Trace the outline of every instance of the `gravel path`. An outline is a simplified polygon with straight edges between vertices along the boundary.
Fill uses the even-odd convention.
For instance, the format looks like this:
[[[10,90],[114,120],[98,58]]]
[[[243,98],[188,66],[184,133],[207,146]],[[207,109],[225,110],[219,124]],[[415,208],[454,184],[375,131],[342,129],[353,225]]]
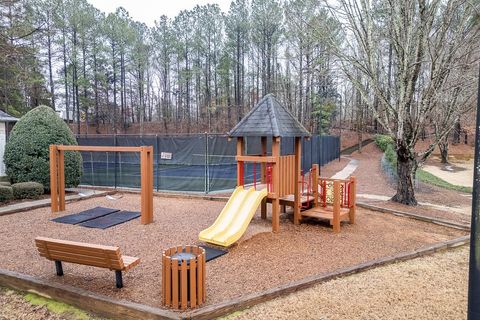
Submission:
[[[442,319],[466,319],[467,304],[468,245],[463,247],[429,256],[374,269],[358,274],[330,281],[291,295],[280,298],[255,306],[250,309],[228,316],[227,320],[256,319],[326,319],[330,320],[341,319],[409,319],[435,320]]]

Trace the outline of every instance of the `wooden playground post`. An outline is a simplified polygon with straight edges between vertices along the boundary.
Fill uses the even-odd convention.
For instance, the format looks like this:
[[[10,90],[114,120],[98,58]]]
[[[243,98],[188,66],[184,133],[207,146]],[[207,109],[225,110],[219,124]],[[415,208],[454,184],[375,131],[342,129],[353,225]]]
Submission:
[[[266,155],[267,157],[267,137],[261,137],[261,156],[265,157]],[[261,183],[264,184],[266,183],[266,163],[262,162],[261,165]]]
[[[301,205],[301,199],[300,201],[301,196],[300,192],[301,174],[301,138],[296,136],[295,141],[295,148],[294,153],[295,153],[294,176],[294,224],[299,225],[301,217],[300,213]]]
[[[272,209],[272,232],[278,232],[280,227],[279,228],[280,220],[280,206],[279,202],[280,188],[280,174],[279,169],[280,161],[280,137],[273,137],[272,144],[272,155],[275,159],[275,163],[273,164],[272,173],[273,190]]]
[[[141,155],[141,209],[142,213],[141,218],[141,224],[148,224],[153,222],[153,158],[153,146],[142,146],[140,151]]]
[[[242,161],[237,161],[237,186],[243,186],[244,184],[244,162]],[[238,137],[236,146],[237,156],[243,156],[245,146],[243,137]]]
[[[57,145],[49,145],[50,159],[50,182],[51,204],[51,209],[52,213],[59,211],[58,196],[58,173],[57,175],[58,166]]]
[[[353,224],[355,223],[356,205],[356,181],[355,177],[351,176],[350,178],[351,188],[350,186],[349,201],[350,206],[349,215],[349,221],[352,225]]]
[[[64,211],[65,209],[65,179],[64,158],[64,151],[60,149],[57,153],[57,157],[58,161],[57,160],[58,170],[58,197],[59,211]]]
[[[319,165],[317,164],[313,164],[312,167],[313,176],[312,179],[312,191],[314,201],[314,205],[312,206],[317,207],[318,205],[318,198],[319,194],[318,190],[319,172]]]
[[[333,227],[333,231],[336,233],[340,232],[340,221],[341,193],[340,186],[341,182],[338,180],[334,180],[333,185],[333,222],[332,220]]]
[[[267,183],[266,174],[267,163],[262,162],[261,165],[261,181],[262,185]],[[261,150],[262,148],[261,154],[263,157],[267,156],[267,137],[262,136],[261,139]],[[266,220],[267,216],[267,199],[263,199],[261,203],[261,218]]]

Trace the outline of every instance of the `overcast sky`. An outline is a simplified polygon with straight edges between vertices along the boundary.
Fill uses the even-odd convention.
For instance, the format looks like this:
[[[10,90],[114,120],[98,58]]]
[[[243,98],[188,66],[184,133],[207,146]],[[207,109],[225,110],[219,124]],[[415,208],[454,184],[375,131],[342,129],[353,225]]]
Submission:
[[[210,3],[214,3],[218,4],[223,12],[227,12],[229,8],[231,0],[88,0],[91,4],[100,10],[108,13],[113,12],[119,7],[124,7],[129,13],[132,19],[146,23],[149,26],[154,26],[154,21],[158,19],[161,15],[166,15],[171,18],[173,18],[182,10],[187,9],[191,9],[197,4],[202,5]]]

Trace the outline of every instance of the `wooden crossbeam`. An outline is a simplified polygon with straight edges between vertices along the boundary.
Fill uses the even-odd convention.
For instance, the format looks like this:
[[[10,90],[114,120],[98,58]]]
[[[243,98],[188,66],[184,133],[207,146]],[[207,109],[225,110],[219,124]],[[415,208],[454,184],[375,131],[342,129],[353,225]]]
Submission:
[[[236,161],[249,162],[268,163],[276,163],[277,160],[276,157],[270,156],[253,156],[250,155],[246,156],[236,156]]]
[[[82,151],[103,152],[141,152],[142,148],[143,147],[138,147],[116,146],[118,147],[110,146],[87,146],[67,145],[58,145],[55,147],[59,150],[70,151]]]

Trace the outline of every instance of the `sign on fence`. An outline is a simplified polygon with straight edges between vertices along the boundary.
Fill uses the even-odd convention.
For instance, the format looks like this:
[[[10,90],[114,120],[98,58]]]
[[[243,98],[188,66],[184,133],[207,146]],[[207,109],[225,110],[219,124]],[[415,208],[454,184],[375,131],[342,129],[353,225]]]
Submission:
[[[172,153],[170,152],[161,152],[160,158],[163,159],[167,160],[171,160],[172,158]]]

